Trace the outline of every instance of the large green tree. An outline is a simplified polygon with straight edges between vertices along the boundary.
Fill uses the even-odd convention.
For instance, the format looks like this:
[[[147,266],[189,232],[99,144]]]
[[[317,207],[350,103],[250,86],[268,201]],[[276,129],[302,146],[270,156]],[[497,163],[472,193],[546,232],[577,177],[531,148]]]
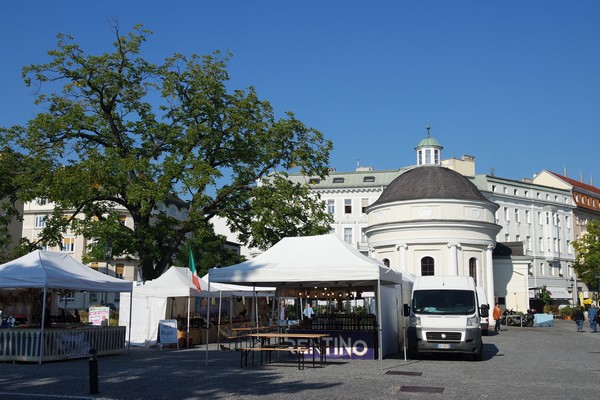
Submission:
[[[596,220],[590,220],[587,226],[587,233],[579,239],[574,241],[573,245],[576,252],[576,259],[573,267],[579,279],[583,281],[590,287],[598,287],[600,279],[600,223]]]
[[[138,26],[124,36],[114,27],[114,50],[100,55],[87,54],[70,36],[59,34],[56,50],[49,51],[49,63],[24,67],[23,76],[27,85],[37,90],[36,104],[44,109],[24,125],[2,129],[4,145],[28,160],[26,173],[18,175],[19,197],[24,200],[45,197],[57,206],[40,237],[43,243],[57,244],[68,228],[96,240],[90,253],[101,259],[103,245],[110,240],[114,253],[139,257],[144,280],[156,278],[170,265],[189,235],[213,230],[210,221],[216,215],[230,220],[230,228],[244,239],[265,249],[282,237],[323,233],[329,230],[330,219],[317,198],[311,196],[305,187],[295,186],[285,179],[264,179],[274,175],[285,178],[285,171],[294,170],[310,176],[323,176],[327,173],[328,159],[332,144],[318,131],[305,125],[289,112],[277,119],[269,102],[259,99],[253,86],[239,91],[227,88],[229,54],[191,55],[174,54],[158,65],[141,57],[141,47],[151,33]],[[159,205],[184,200],[190,209],[183,220],[158,210]],[[126,209],[133,219],[133,228],[123,225],[118,207]]]
[[[16,174],[21,170],[22,160],[20,156],[8,148],[0,149],[0,263],[6,262],[13,258],[12,248],[15,241],[19,240],[19,237],[11,237],[10,226],[17,223],[21,218],[19,203],[17,194],[18,190],[17,183]]]

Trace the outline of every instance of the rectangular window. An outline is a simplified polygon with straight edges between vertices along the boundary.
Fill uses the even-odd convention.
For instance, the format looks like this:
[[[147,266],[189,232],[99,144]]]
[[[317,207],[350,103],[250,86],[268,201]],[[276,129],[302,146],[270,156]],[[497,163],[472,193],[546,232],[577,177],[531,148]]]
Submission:
[[[538,239],[539,250],[540,252],[544,252],[543,239],[544,238],[540,237]]]
[[[331,199],[330,198],[327,202],[327,212],[330,214],[335,214],[335,200]]]
[[[363,178],[363,182],[375,182],[375,176],[366,176]]]
[[[344,183],[344,178],[342,177],[335,177],[334,176],[333,181],[334,184],[339,183]]]
[[[549,225],[550,223],[550,214],[551,213],[547,212],[545,214],[546,225]]]
[[[352,212],[352,199],[345,199],[344,202],[344,210],[345,214],[351,214]]]
[[[529,210],[525,210],[525,214],[526,222],[527,224],[531,224],[531,217],[530,212]]]
[[[505,240],[503,241],[507,242],[511,241],[509,240],[510,238],[509,234],[505,234]]]
[[[509,210],[509,208],[508,207],[504,207],[504,218],[506,222],[510,221]]]
[[[515,209],[515,222],[519,223],[521,222],[520,219],[520,213],[518,209]]]
[[[352,228],[344,228],[344,241],[348,243],[348,244],[352,244],[353,241]]]
[[[439,150],[435,149],[434,150],[434,162],[436,165],[439,164]]]
[[[426,165],[430,165],[431,163],[431,151],[430,149],[426,149],[425,152],[425,163]]]
[[[35,228],[39,228],[40,229],[46,227],[47,217],[46,215],[36,215],[35,218]]]
[[[543,221],[542,212],[538,212],[538,224],[541,225],[543,224]]]
[[[74,292],[65,292],[67,293],[63,293],[60,297],[60,304],[64,305],[66,303],[75,301]]]
[[[38,206],[42,206],[47,204],[48,202],[47,198],[41,197],[36,199],[36,203]]]
[[[123,279],[124,271],[124,264],[122,263],[116,263],[115,268],[115,276],[120,279]]]
[[[540,275],[543,275],[541,276],[545,275],[545,270],[544,266],[545,266],[543,262],[541,263],[540,264]]]
[[[361,229],[361,242],[363,243],[367,243],[367,237],[364,231],[364,229]]]
[[[361,211],[364,215],[366,213],[366,209],[369,205],[369,199],[367,198],[362,198],[361,201]]]
[[[65,252],[72,253],[74,252],[75,238],[71,237],[65,237],[67,238],[63,238],[61,246],[61,252]]]
[[[528,236],[526,238],[526,247],[528,251],[531,251],[532,249],[532,243],[531,238],[532,237]]]

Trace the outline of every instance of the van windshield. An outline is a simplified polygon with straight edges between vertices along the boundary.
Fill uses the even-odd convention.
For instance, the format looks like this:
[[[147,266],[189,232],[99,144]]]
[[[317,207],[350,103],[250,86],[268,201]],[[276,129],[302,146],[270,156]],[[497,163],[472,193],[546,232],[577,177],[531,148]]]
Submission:
[[[414,313],[427,314],[462,315],[475,313],[476,307],[474,292],[466,290],[416,290],[413,294],[412,308]]]

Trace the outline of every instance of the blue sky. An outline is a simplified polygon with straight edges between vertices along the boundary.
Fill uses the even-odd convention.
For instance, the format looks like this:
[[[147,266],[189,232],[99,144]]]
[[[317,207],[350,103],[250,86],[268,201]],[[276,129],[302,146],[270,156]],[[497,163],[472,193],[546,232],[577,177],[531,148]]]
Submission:
[[[55,47],[58,32],[72,35],[87,53],[110,51],[113,38],[110,25],[117,18],[122,32],[128,32],[134,24],[142,23],[154,33],[143,49],[144,57],[158,62],[176,52],[206,54],[218,49],[234,53],[229,68],[232,88],[255,86],[260,97],[270,101],[278,115],[290,110],[306,124],[324,133],[335,144],[330,163],[339,171],[353,170],[358,162],[378,169],[394,169],[416,163],[414,147],[426,134],[425,125],[431,124],[431,135],[444,146],[442,158],[476,156],[476,173],[489,173],[493,167],[497,176],[514,179],[529,177],[545,168],[562,174],[565,166],[569,177],[600,185],[600,169],[598,161],[600,134],[600,2],[588,0],[574,2],[556,1],[310,1],[112,1],[95,2],[65,1],[4,2],[0,10],[0,36],[2,40],[2,60],[0,64],[0,126],[23,124],[37,112],[31,90],[25,87],[19,74],[23,65],[48,62],[47,51]]]

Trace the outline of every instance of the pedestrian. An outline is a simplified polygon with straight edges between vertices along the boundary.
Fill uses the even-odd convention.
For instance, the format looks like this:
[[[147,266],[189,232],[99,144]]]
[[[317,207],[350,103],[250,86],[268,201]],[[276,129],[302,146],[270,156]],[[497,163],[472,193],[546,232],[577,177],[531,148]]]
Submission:
[[[286,305],[285,300],[281,300],[280,302],[279,315],[279,326],[286,326],[287,324],[287,320]]]
[[[314,316],[314,311],[308,301],[303,312],[304,316],[309,319],[312,319],[313,314]]]
[[[498,332],[500,331],[500,326],[502,314],[502,311],[498,303],[496,303],[494,308],[493,311],[493,317],[495,321],[495,331]]]
[[[578,333],[579,332],[583,332],[583,326],[585,318],[583,310],[581,307],[577,307],[574,313],[573,317],[576,323]]]
[[[588,317],[590,329],[593,333],[597,333],[597,319],[598,309],[592,304],[589,309],[588,312]]]

